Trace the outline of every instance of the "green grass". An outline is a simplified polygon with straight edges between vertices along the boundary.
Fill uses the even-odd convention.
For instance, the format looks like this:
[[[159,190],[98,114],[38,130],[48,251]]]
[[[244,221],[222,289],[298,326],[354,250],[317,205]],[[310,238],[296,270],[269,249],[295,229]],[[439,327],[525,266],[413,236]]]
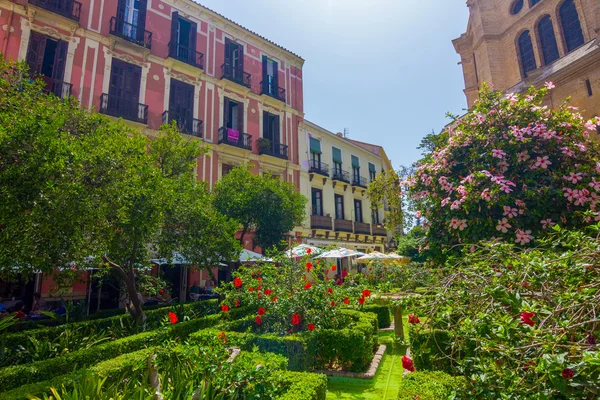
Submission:
[[[349,378],[333,377],[329,377],[327,397],[328,400],[356,400],[360,399],[371,400],[393,400],[397,399],[403,372],[401,359],[407,348],[403,345],[395,344],[395,337],[393,331],[379,331],[379,342],[387,345],[386,353],[382,360],[376,375],[372,380],[354,379]],[[406,318],[404,322],[405,330],[405,334],[408,332]]]

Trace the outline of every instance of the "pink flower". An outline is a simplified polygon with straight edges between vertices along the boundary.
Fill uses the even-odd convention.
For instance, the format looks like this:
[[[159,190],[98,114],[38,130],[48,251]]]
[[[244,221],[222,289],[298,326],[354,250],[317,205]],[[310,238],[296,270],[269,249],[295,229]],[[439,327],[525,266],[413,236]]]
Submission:
[[[516,208],[512,208],[509,206],[505,206],[503,207],[504,211],[503,215],[509,217],[507,218],[512,218],[517,216],[518,215],[518,211]]]
[[[496,228],[498,231],[502,231],[503,233],[507,233],[510,228],[512,227],[508,222],[507,218],[503,218],[502,220],[498,220],[498,224],[496,227]]]
[[[453,229],[455,229],[464,230],[467,226],[466,220],[460,220],[453,218],[450,223],[450,227]]]
[[[574,155],[573,151],[568,147],[562,147],[561,150],[563,154],[569,157],[573,157]]]
[[[543,169],[547,169],[548,166],[553,164],[551,163],[553,162],[549,161],[549,156],[546,156],[542,157],[537,157],[535,162],[534,167],[535,168],[541,167]]]
[[[545,87],[549,89],[550,90],[555,88],[556,86],[552,83],[554,82],[545,82]]]
[[[457,200],[453,202],[450,208],[451,210],[455,210],[459,209],[461,205],[461,201],[459,200]]]
[[[552,221],[552,220],[548,218],[548,219],[541,220],[542,225],[543,229],[546,229],[556,224]]]
[[[586,129],[591,131],[596,130],[597,126],[591,119],[584,124],[585,128]]]
[[[574,196],[574,192],[572,189],[568,188],[564,187],[566,188],[563,188],[564,193],[564,197],[568,197],[566,198],[570,201],[573,201]]]
[[[490,189],[485,189],[481,194],[481,198],[486,201],[490,201],[491,200],[491,196],[489,190]]]
[[[569,176],[563,176],[563,179],[574,184],[583,179],[582,175],[581,173],[577,173],[571,172]]]
[[[516,232],[516,242],[522,245],[529,243],[534,238],[531,234],[531,230],[526,230],[518,229]]]
[[[596,191],[600,191],[600,181],[596,181],[595,178],[592,178],[592,180],[589,184],[589,186],[593,188]]]
[[[500,149],[493,149],[492,152],[492,156],[498,158],[502,159],[506,154],[505,152]]]
[[[521,200],[516,200],[515,202],[516,206],[517,206],[521,208],[525,208],[526,206],[525,202]]]

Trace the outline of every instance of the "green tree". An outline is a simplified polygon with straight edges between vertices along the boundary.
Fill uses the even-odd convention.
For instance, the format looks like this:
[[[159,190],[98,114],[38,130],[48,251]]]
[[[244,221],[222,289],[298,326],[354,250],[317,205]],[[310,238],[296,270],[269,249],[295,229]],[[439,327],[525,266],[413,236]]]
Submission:
[[[153,255],[170,256],[177,251],[193,264],[207,266],[208,260],[232,259],[238,247],[234,238],[236,223],[216,212],[205,184],[195,182],[194,171],[196,159],[203,151],[198,142],[185,140],[172,125],[163,127],[158,138],[151,140],[121,122],[114,122],[100,115],[82,111],[74,100],[64,101],[43,92],[41,82],[29,82],[25,66],[0,60],[0,90],[3,94],[0,109],[0,265],[18,266],[23,271],[41,270],[49,272],[73,262],[78,266],[93,264],[116,272],[126,286],[131,305],[130,312],[137,322],[143,317],[142,306],[137,296],[136,279],[137,267],[146,264]]]
[[[255,246],[259,246],[264,249],[269,249],[280,246],[285,233],[291,230],[302,222],[307,199],[296,191],[293,185],[270,175],[253,175],[248,166],[235,168],[217,183],[214,190],[216,208],[223,214],[237,221],[241,226],[240,244],[244,244],[245,235],[252,229],[255,233]]]

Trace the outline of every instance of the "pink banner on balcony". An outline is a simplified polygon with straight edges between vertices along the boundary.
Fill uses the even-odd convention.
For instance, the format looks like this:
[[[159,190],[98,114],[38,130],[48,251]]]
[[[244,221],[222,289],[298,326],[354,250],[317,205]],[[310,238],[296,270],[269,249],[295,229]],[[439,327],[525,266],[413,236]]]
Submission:
[[[237,143],[239,139],[239,131],[231,128],[228,128],[227,131],[228,142],[232,142]]]

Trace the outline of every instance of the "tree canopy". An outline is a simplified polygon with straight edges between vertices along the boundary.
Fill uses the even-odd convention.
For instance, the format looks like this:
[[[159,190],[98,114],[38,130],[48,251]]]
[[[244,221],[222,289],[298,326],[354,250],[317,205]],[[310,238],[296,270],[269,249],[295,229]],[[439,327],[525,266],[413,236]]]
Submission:
[[[214,191],[216,208],[223,214],[237,221],[242,227],[240,241],[243,246],[246,233],[252,230],[256,233],[254,246],[258,246],[264,249],[270,249],[274,247],[280,247],[285,234],[301,223],[304,217],[305,207],[307,199],[295,190],[294,185],[267,174],[262,176],[252,174],[248,166],[236,167],[221,179],[215,186]]]

